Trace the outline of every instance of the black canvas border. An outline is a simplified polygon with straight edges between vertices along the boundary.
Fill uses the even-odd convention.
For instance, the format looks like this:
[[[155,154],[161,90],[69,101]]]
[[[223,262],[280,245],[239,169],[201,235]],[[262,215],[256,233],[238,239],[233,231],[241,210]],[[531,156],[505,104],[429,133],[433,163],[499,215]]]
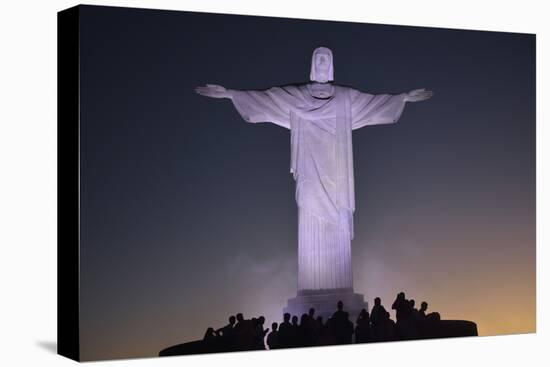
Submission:
[[[58,171],[57,200],[58,207],[57,244],[57,353],[74,360],[80,361],[79,314],[79,257],[80,235],[80,205],[79,201],[80,171],[79,84],[79,6],[57,12],[57,81],[58,85],[57,104]]]

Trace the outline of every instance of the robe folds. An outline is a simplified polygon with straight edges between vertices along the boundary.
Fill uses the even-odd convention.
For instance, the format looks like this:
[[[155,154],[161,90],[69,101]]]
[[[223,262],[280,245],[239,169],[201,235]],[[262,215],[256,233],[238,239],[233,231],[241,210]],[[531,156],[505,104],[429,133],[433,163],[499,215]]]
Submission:
[[[244,120],[251,123],[268,122],[290,129],[291,157],[290,170],[296,182],[296,201],[299,209],[298,238],[298,291],[352,288],[351,241],[354,235],[353,218],[355,207],[352,138],[352,130],[369,125],[395,123],[400,117],[405,104],[405,93],[396,95],[386,94],[373,95],[348,87],[332,85],[332,95],[327,98],[315,98],[311,83],[307,84],[275,87],[264,90],[232,90],[232,100],[235,107]]]

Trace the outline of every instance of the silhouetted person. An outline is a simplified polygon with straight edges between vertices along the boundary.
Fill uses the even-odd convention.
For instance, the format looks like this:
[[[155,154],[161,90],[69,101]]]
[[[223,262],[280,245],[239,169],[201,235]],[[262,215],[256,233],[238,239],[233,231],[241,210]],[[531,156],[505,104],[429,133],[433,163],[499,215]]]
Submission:
[[[291,325],[290,332],[291,330],[290,337],[290,346],[295,348],[298,344],[298,330],[299,326],[298,321],[298,317],[295,315],[293,315],[291,321]]]
[[[279,326],[278,336],[279,338],[279,346],[282,348],[287,348],[291,345],[292,332],[291,327],[292,329],[292,325],[290,322],[291,315],[289,313],[285,313],[283,317],[283,321]]]
[[[203,338],[203,344],[207,352],[209,352],[213,351],[216,346],[217,339],[214,328],[210,327],[206,330],[204,337]]]
[[[370,324],[370,319],[369,314],[366,309],[362,309],[358,317],[356,322],[355,335],[355,339],[356,343],[362,343],[369,342],[370,340],[371,329]]]
[[[207,341],[212,340],[217,337],[216,336],[214,329],[215,328],[209,327],[206,332],[204,336],[203,340]]]
[[[427,322],[426,311],[428,307],[428,302],[423,301],[419,310],[415,310],[414,314],[418,336],[420,338],[424,338],[432,334],[430,329],[429,322]]]
[[[228,324],[223,327],[216,330],[216,334],[219,336],[226,338],[230,338],[233,336],[234,332],[234,328],[236,321],[236,317],[234,316],[230,316],[229,319],[229,324]]]
[[[340,299],[337,303],[337,311],[332,315],[332,319],[341,319],[343,318],[345,313],[343,310],[343,303]]]
[[[335,318],[334,331],[334,335],[337,344],[351,344],[354,331],[354,327],[353,323],[349,319],[349,314],[342,310],[343,314]]]
[[[275,321],[272,324],[272,330],[269,334],[267,338],[267,344],[269,347],[269,349],[278,349],[280,346],[279,342],[278,325]]]
[[[244,334],[241,340],[242,342],[242,346],[243,350],[257,349],[257,330],[258,318],[253,317],[244,321]]]
[[[401,292],[397,295],[396,299],[392,305],[392,309],[396,310],[396,320],[398,324],[402,319],[405,315],[406,318],[407,311],[409,307],[409,304],[405,297],[405,292]]]
[[[313,335],[310,320],[310,316],[304,313],[301,317],[300,324],[298,328],[297,341],[297,346],[304,347],[313,345]]]
[[[328,322],[327,322],[330,334],[332,335],[336,344],[344,344],[351,343],[354,327],[353,323],[349,319],[349,314],[343,310],[343,303],[340,299],[337,304],[337,310],[329,320]]]
[[[322,317],[315,318],[315,312],[314,308],[310,308],[308,315],[309,315],[309,319],[311,336],[311,344],[313,345],[317,345],[320,332],[322,325]],[[321,321],[319,323],[319,318],[320,318]]]
[[[396,299],[392,305],[392,309],[396,310],[396,315],[397,337],[400,339],[409,339],[408,335],[410,327],[409,328],[409,323],[412,318],[412,310],[410,306],[410,302],[405,297],[405,292],[401,292],[397,295]]]
[[[234,331],[235,335],[237,335],[241,334],[244,327],[244,321],[245,321],[242,313],[237,313],[236,318],[237,323],[236,324],[234,327]]]
[[[315,313],[315,309],[312,307],[311,307],[308,312],[308,318],[309,324],[312,334],[316,333],[317,330],[318,332],[318,326],[316,320]]]
[[[371,311],[370,317],[371,323],[373,327],[380,325],[385,318],[386,311],[383,305],[381,305],[381,299],[377,296],[374,301],[374,305]]]
[[[414,339],[418,337],[416,319],[414,313],[414,300],[408,300],[404,299],[400,305],[399,311],[399,315],[397,319],[397,331],[399,339],[407,340]]]
[[[421,303],[421,307],[419,311],[419,315],[421,319],[425,319],[426,317],[426,312],[428,308],[428,303],[424,301]]]
[[[237,322],[234,328],[235,346],[237,350],[248,350],[253,349],[254,345],[255,335],[254,324],[256,320],[253,321],[248,319],[244,319],[242,313],[238,313],[236,316]]]
[[[216,330],[215,333],[219,340],[218,340],[220,347],[224,350],[233,350],[235,346],[235,326],[236,320],[235,316],[229,316],[229,323],[223,327]]]
[[[323,332],[327,329],[323,320],[323,316],[318,316],[316,319],[316,324],[314,338],[314,345],[324,345],[323,336]]]
[[[264,339],[266,335],[269,331],[269,329],[264,329],[265,318],[264,316],[260,316],[256,321],[255,330],[254,337],[255,335],[255,344],[256,348],[254,349],[265,349]]]
[[[317,321],[319,325],[320,326],[318,339],[316,345],[330,345],[335,344],[335,339],[331,333],[330,326],[330,319],[325,323],[323,323],[323,320],[321,316],[317,317]]]
[[[231,345],[232,348],[237,350],[241,350],[243,345],[243,341],[245,330],[245,325],[244,318],[242,313],[238,313],[236,318],[237,322],[233,328],[233,341]]]

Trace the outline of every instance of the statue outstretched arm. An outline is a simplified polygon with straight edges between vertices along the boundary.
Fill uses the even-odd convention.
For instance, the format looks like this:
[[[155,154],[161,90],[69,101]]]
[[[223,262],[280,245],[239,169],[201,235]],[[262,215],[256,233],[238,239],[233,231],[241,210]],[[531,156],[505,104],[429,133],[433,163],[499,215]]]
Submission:
[[[369,125],[388,124],[397,122],[401,115],[405,106],[406,102],[418,102],[432,98],[433,92],[422,89],[417,89],[407,93],[395,94],[382,94],[374,95],[351,89],[350,92],[351,96],[352,129],[357,129]]]
[[[196,88],[195,89],[196,93],[200,94],[201,95],[213,98],[231,98],[231,90],[227,89],[224,87],[219,85],[211,84],[207,84],[204,86],[200,86]]]
[[[423,89],[419,89],[413,90],[407,93],[405,97],[405,101],[408,102],[417,102],[426,100],[432,97],[434,93],[432,92],[434,91],[427,91],[426,89],[422,88]]]
[[[251,123],[268,122],[290,129],[290,111],[297,102],[297,98],[293,93],[297,92],[291,87],[274,87],[264,90],[239,90],[227,89],[218,85],[208,84],[205,86],[194,89],[198,94],[214,98],[226,98],[231,99],[236,109],[244,120]]]

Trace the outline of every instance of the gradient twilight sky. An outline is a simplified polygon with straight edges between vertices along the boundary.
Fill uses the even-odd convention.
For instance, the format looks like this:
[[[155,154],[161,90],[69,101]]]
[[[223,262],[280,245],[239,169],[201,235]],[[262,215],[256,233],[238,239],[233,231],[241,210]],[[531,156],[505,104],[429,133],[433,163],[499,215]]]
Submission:
[[[355,238],[352,244],[355,292],[363,293],[371,306],[376,295],[389,308],[397,292],[404,291],[418,303],[425,300],[445,318],[475,320],[481,335],[535,332],[535,35],[150,10],[84,6],[81,10],[81,355],[84,360],[154,356],[166,346],[201,338],[208,326],[223,327],[229,315],[242,311],[246,317],[264,315],[268,325],[279,320],[287,299],[296,295],[297,215],[290,164],[289,130],[270,124],[249,124],[242,120],[229,101],[200,97],[193,89],[210,82],[236,89],[258,89],[308,80],[312,50],[322,45],[334,51],[335,82],[371,93],[399,93],[423,87],[436,92],[430,101],[407,105],[398,124],[367,127],[353,132],[356,195]]]

